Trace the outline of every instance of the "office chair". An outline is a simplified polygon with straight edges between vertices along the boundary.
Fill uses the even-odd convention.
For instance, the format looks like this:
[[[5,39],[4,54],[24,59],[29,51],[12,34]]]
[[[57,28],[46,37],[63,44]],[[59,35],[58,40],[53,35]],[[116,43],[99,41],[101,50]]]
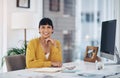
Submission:
[[[7,69],[7,71],[12,71],[16,70],[25,69],[26,65],[25,60],[25,55],[13,55],[11,56],[6,56],[5,58]]]

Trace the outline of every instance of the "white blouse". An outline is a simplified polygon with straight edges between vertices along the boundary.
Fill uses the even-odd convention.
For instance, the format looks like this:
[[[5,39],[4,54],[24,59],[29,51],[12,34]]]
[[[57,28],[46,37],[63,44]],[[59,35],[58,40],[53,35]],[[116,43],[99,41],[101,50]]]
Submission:
[[[49,51],[46,55],[45,53],[46,59],[48,59],[48,58],[50,54],[50,53]]]

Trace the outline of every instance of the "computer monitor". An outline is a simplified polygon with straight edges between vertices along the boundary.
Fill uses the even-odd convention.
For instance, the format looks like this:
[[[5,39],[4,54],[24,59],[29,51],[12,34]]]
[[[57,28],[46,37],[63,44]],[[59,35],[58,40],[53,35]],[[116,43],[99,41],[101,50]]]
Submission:
[[[102,27],[101,38],[100,51],[100,56],[111,60],[114,60],[115,44],[116,30],[116,20],[108,20],[110,21],[106,21],[102,22]]]

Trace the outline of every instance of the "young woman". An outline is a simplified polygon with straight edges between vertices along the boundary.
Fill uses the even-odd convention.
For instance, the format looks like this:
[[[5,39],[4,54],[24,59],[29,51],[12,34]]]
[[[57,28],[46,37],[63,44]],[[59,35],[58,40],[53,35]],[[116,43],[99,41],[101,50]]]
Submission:
[[[39,26],[39,32],[41,36],[38,38],[33,39],[30,41],[29,42],[27,47],[26,56],[26,67],[29,68],[33,68],[48,67],[52,67],[50,66],[57,67],[61,67],[62,65],[62,56],[61,45],[59,41],[52,38],[51,37],[52,33],[53,35],[54,29],[53,24],[50,18],[44,18],[40,21]]]

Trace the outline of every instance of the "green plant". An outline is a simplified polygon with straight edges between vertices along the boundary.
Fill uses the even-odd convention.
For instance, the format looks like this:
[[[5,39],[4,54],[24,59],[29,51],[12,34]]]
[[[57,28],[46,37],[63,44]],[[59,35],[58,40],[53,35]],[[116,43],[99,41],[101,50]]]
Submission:
[[[17,48],[12,48],[8,49],[6,57],[7,56],[16,55],[21,54],[25,55],[26,51],[27,45],[25,42],[24,44],[21,48],[15,47]],[[5,56],[3,57],[2,58],[1,67],[3,67],[4,61]]]
[[[25,48],[12,48],[7,51],[7,56],[13,55],[24,54],[25,54]]]

